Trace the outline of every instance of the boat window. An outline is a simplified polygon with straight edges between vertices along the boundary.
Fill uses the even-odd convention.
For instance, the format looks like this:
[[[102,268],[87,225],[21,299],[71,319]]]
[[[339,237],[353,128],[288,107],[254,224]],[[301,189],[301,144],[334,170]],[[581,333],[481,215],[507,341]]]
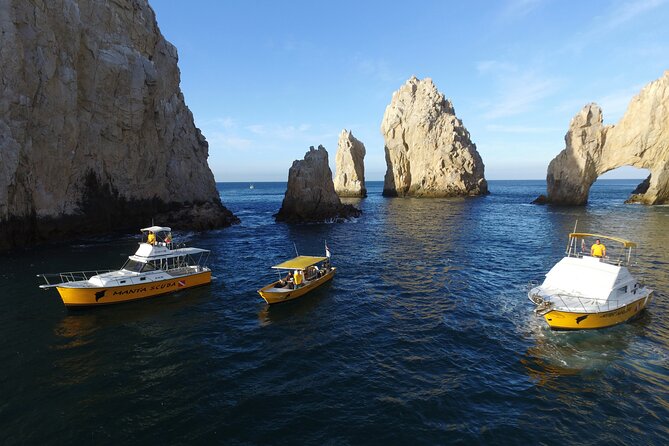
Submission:
[[[122,269],[133,272],[140,272],[145,264],[131,259],[128,259]]]
[[[145,263],[147,264],[144,264],[141,270],[141,272],[153,271],[156,269],[154,265],[150,263]]]
[[[627,293],[628,288],[629,287],[625,286],[618,289],[618,291],[622,293]]]

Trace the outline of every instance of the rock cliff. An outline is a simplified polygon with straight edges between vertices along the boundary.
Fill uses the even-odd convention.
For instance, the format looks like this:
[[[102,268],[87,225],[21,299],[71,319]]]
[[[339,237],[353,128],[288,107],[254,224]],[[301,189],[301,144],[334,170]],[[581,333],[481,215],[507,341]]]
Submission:
[[[336,174],[334,180],[334,186],[335,190],[340,197],[366,197],[367,193],[364,175],[364,159],[366,152],[364,144],[354,137],[350,131],[344,129],[339,136],[338,147],[336,155]]]
[[[384,181],[384,196],[411,196],[436,197],[477,195],[488,194],[487,182],[484,177],[484,165],[468,132],[456,115],[452,103],[443,96],[429,78],[420,80],[413,76],[397,91],[393,94],[392,100],[386,109],[381,128],[385,141],[385,147],[387,170]]]
[[[572,120],[565,138],[566,148],[550,162],[547,174],[547,197],[541,197],[536,201],[564,205],[582,205],[587,203],[590,187],[601,174],[622,166],[631,166],[650,170],[650,175],[634,192],[629,201],[647,204],[669,204],[669,70],[661,78],[648,84],[630,103],[624,115],[616,125],[603,126],[602,110],[595,104],[586,105]]]
[[[289,173],[287,189],[280,211],[275,215],[276,221],[293,223],[310,222],[340,221],[359,216],[362,212],[351,205],[342,203],[334,188],[331,171],[328,164],[328,154],[324,147],[320,145],[317,150],[312,146],[305,155],[304,160],[296,160],[290,168]]]
[[[146,0],[61,0],[29,2],[21,0],[7,0],[0,3],[0,67],[2,83],[0,101],[0,247],[34,243],[59,237],[119,229],[137,229],[150,223],[152,218],[174,227],[199,229],[224,226],[239,221],[221,204],[212,173],[207,165],[208,145],[198,129],[180,91],[177,50],[160,34],[153,11]]]

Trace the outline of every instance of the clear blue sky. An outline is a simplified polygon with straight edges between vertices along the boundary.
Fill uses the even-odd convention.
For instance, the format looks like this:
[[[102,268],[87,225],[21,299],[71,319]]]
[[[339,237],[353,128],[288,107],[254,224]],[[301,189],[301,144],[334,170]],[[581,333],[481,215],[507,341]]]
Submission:
[[[385,172],[384,147],[379,125],[392,95],[410,76],[431,77],[441,92],[450,99],[483,158],[488,179],[545,179],[547,164],[564,146],[564,135],[573,116],[589,101],[602,105],[605,123],[614,123],[622,116],[630,99],[669,68],[669,4],[668,0],[604,1],[517,0],[478,2],[433,1],[409,2],[367,1],[214,1],[150,0],[163,35],[178,48],[183,94],[211,148],[209,162],[217,181],[285,181],[291,161],[302,158],[310,145],[325,145],[333,172],[338,133],[346,127],[367,147],[366,180],[381,180]],[[623,167],[607,175],[611,177],[645,177],[647,172]]]

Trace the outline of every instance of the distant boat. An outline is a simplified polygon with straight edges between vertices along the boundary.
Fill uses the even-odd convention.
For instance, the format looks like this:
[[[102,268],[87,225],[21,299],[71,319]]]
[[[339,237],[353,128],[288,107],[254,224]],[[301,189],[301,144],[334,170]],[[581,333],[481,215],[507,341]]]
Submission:
[[[281,279],[262,288],[258,292],[265,301],[269,304],[274,304],[294,299],[299,297],[309,292],[332,279],[336,271],[336,267],[330,265],[329,257],[302,256],[298,256],[275,266],[271,268],[282,271],[286,271],[289,276],[285,279]],[[295,276],[291,275],[291,271],[295,271]],[[293,277],[298,278],[295,282]]]
[[[544,317],[551,329],[571,330],[604,328],[630,320],[639,314],[651,300],[653,291],[640,284],[627,269],[632,259],[632,249],[636,247],[635,243],[624,239],[602,235],[583,233],[571,233],[565,257],[548,272],[542,285],[533,287],[527,295],[536,306],[535,313]],[[615,242],[623,246],[616,255],[600,250],[586,251],[585,237],[592,239],[600,239]],[[581,240],[580,249],[577,240]]]
[[[253,189],[256,187],[252,184],[250,184],[249,187],[249,189]]]
[[[47,282],[39,287],[43,289],[56,288],[66,307],[83,306],[94,306],[117,303],[169,293],[192,287],[209,284],[211,280],[211,271],[206,265],[210,250],[188,247],[176,247],[172,241],[171,229],[167,227],[151,226],[140,230],[148,237],[139,246],[137,252],[129,258],[120,270],[70,272],[54,274],[39,274]]]

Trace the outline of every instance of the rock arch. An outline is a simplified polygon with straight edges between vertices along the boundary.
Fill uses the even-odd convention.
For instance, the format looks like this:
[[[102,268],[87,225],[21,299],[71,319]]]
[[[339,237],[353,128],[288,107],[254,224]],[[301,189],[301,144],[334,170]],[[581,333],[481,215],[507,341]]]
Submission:
[[[540,196],[536,201],[564,205],[583,205],[587,203],[590,188],[599,176],[618,167],[627,166],[648,169],[651,175],[640,185],[627,202],[635,202],[652,205],[669,203],[669,69],[661,78],[648,84],[630,103],[624,115],[616,125],[603,126],[602,109],[596,104],[592,103],[585,106],[571,121],[569,129],[565,137],[566,148],[549,163],[547,174],[547,197]]]

